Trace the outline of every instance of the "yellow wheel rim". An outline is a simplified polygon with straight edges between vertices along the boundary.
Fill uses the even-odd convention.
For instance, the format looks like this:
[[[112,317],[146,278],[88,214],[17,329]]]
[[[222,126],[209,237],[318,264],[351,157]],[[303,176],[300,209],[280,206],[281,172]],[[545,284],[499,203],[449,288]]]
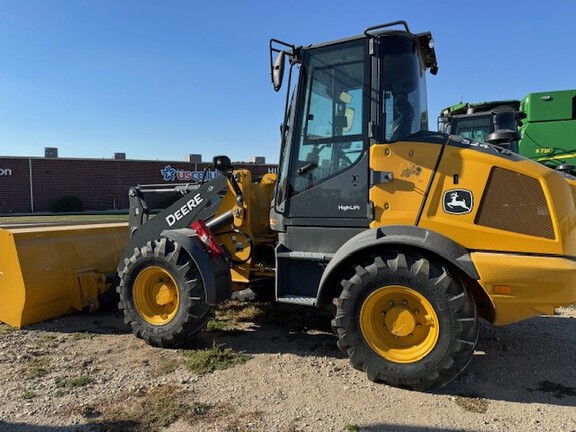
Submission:
[[[154,325],[162,325],[171,321],[177,313],[179,304],[178,288],[176,283],[168,271],[160,267],[154,266],[145,269],[138,274],[134,283],[133,295],[135,306],[138,312],[145,321]]]
[[[437,314],[429,301],[417,291],[407,287],[394,285],[379,288],[370,294],[363,304],[360,313],[360,327],[365,340],[372,349],[381,356],[390,361],[397,363],[413,363],[422,359],[432,351],[438,341],[440,328]]]

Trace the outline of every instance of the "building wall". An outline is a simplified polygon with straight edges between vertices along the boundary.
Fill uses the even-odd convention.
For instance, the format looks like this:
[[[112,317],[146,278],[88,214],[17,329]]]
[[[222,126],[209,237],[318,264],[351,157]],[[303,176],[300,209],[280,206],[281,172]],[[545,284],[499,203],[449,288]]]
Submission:
[[[201,177],[201,173],[210,164],[189,162],[121,160],[107,159],[91,159],[0,157],[0,214],[50,211],[55,201],[64,196],[75,196],[81,199],[85,210],[120,210],[128,208],[128,189],[139,184],[163,184],[194,183]],[[236,164],[237,168],[249,168],[254,178],[276,171],[276,165]],[[153,208],[161,206],[169,197],[163,194],[147,197],[149,207]],[[211,171],[208,177],[216,176],[217,172]]]
[[[5,213],[11,211],[30,211],[30,190],[29,185],[30,181],[29,172],[29,159],[16,159],[0,158],[0,168],[3,174],[0,178],[0,213]]]

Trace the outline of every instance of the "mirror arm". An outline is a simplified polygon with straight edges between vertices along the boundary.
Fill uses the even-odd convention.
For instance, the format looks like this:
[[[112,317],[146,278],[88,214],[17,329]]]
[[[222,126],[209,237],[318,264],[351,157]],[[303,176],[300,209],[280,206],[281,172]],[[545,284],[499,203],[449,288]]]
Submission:
[[[295,46],[276,39],[270,39],[269,43],[270,63],[270,68],[271,78],[275,91],[279,91],[281,87],[284,70],[285,61],[285,57],[288,56],[291,65],[295,61],[297,54]],[[282,49],[275,46],[276,44],[286,48],[289,48],[289,50]],[[273,57],[274,53],[279,53],[275,61]]]

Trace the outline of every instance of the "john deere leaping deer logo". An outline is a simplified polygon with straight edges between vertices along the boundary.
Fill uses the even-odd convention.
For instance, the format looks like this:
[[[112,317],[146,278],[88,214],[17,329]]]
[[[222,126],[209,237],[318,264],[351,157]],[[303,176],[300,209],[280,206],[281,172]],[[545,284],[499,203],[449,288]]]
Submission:
[[[458,214],[458,215],[470,213],[473,207],[473,195],[471,191],[462,189],[453,189],[444,192],[443,199],[443,209],[445,213],[452,214]]]

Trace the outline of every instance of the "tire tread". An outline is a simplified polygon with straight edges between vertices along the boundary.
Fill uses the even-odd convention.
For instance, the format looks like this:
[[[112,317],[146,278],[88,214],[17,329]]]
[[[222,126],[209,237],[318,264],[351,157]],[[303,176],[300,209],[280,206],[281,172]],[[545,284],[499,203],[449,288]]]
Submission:
[[[423,390],[444,385],[456,377],[469,364],[478,338],[478,321],[474,302],[458,278],[451,275],[445,265],[435,260],[431,260],[418,252],[397,250],[386,252],[386,256],[371,256],[361,265],[356,265],[351,275],[341,281],[342,291],[340,297],[334,300],[337,310],[331,325],[339,338],[337,344],[339,349],[348,356],[353,367],[366,372],[370,381],[383,382],[395,386]],[[424,277],[447,301],[455,317],[457,340],[450,347],[450,352],[442,358],[442,362],[423,376],[413,377],[389,372],[390,365],[381,366],[380,362],[374,362],[373,357],[376,353],[369,348],[362,337],[354,337],[350,329],[350,322],[358,317],[351,317],[347,311],[354,310],[355,291],[366,285],[376,273],[392,273],[398,271]],[[388,361],[378,356],[384,362]]]

